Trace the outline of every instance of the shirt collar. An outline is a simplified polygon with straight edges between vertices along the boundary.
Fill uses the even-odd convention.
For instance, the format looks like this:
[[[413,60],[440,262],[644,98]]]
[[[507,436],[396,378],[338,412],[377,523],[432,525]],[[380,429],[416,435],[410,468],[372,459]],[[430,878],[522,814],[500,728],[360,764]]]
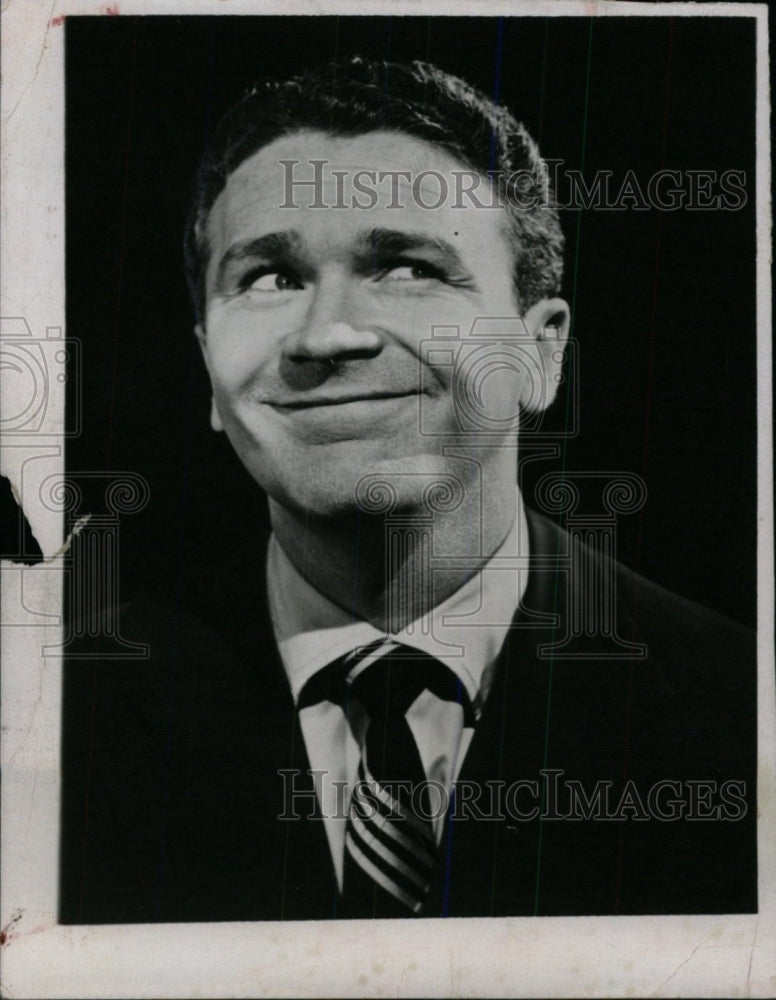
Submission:
[[[288,558],[273,533],[268,547],[267,570],[270,613],[281,656],[295,702],[306,681],[327,664],[355,649],[382,639],[407,645],[439,658],[460,678],[475,705],[483,702],[489,688],[495,663],[526,587],[528,570],[528,531],[522,503],[518,492],[516,516],[505,539],[486,564],[455,592],[433,609],[430,614],[389,635],[335,605],[302,577]]]

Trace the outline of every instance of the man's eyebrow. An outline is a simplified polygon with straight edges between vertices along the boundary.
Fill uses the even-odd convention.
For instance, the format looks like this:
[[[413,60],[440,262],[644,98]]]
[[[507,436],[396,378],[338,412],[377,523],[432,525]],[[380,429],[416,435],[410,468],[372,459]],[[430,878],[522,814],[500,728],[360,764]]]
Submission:
[[[217,271],[217,284],[220,285],[228,268],[233,264],[252,258],[267,258],[272,260],[292,256],[298,251],[301,242],[299,234],[294,230],[269,233],[255,238],[239,241],[231,245],[220,258]]]
[[[360,237],[359,242],[366,256],[377,257],[396,255],[413,250],[433,250],[440,254],[452,265],[463,266],[458,250],[450,243],[438,237],[425,233],[379,228],[375,228],[366,232]]]
[[[369,262],[415,250],[431,250],[440,255],[449,266],[462,268],[462,262],[457,249],[445,240],[427,233],[379,228],[373,228],[361,234],[357,242],[360,258]],[[296,230],[267,233],[262,236],[235,242],[224,252],[217,266],[216,287],[222,286],[229,267],[242,261],[257,258],[276,260],[298,256],[302,247],[302,238]]]

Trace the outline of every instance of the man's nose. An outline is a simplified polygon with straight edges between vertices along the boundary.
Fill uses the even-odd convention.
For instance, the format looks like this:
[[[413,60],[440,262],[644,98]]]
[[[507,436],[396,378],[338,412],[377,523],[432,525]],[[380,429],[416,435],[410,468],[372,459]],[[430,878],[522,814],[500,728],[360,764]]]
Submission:
[[[316,289],[300,326],[285,339],[282,350],[284,361],[300,363],[320,362],[328,364],[373,357],[379,353],[382,347],[382,337],[369,323],[363,309],[359,309],[357,292],[351,288],[346,280],[323,281]]]

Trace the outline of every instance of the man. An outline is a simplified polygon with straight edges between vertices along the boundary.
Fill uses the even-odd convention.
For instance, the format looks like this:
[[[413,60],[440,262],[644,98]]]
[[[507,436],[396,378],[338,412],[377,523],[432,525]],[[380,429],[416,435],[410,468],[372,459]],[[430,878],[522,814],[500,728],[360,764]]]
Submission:
[[[743,630],[648,583],[525,507],[517,487],[516,429],[551,404],[560,381],[570,312],[561,297],[562,238],[538,150],[519,122],[468,85],[430,66],[352,62],[257,88],[224,117],[203,164],[186,247],[200,345],[212,386],[211,421],[268,497],[273,532],[266,555],[250,549],[214,572],[206,607],[184,608],[150,599],[123,610],[122,626],[151,644],[151,660],[136,666],[69,664],[65,690],[62,918],[63,922],[741,911],[754,907],[753,651]]]

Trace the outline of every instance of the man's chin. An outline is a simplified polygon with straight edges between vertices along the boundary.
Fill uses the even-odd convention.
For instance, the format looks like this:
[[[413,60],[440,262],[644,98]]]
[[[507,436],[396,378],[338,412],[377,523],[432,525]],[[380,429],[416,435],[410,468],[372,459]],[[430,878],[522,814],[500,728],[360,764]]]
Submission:
[[[262,483],[272,499],[287,510],[306,519],[341,519],[375,515],[425,513],[438,501],[455,502],[453,498],[466,487],[460,471],[453,470],[450,459],[437,455],[418,454],[409,456],[343,463],[318,463],[297,471],[294,476],[286,466],[282,481]]]

